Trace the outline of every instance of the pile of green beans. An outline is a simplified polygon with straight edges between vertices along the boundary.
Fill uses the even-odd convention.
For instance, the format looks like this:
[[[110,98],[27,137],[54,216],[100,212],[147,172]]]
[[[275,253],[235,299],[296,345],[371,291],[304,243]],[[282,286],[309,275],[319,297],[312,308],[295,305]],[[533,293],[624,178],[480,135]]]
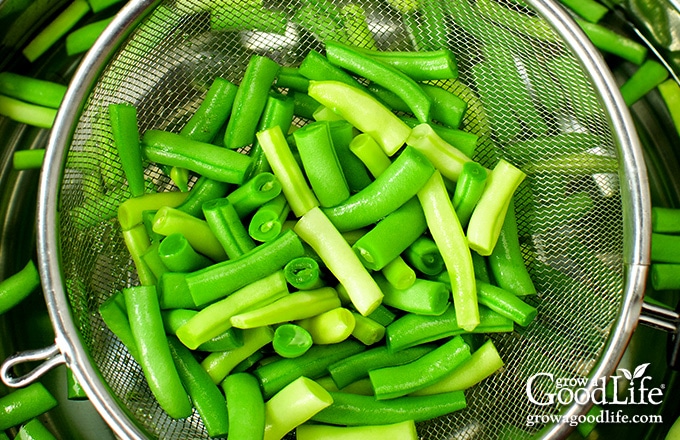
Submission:
[[[254,54],[239,85],[217,77],[200,107],[178,134],[151,128],[139,134],[134,106],[124,103],[110,105],[114,138],[131,197],[119,206],[118,219],[140,282],[117,293],[100,308],[102,319],[138,361],[159,404],[171,418],[186,418],[195,406],[210,436],[276,439],[297,428],[304,437],[308,419],[334,425],[365,425],[357,436],[397,429],[411,434],[415,423],[466,408],[464,390],[496,372],[503,364],[491,338],[481,347],[468,338],[472,334],[505,332],[530,325],[538,311],[524,299],[536,292],[523,260],[515,223],[513,196],[525,174],[504,159],[489,170],[471,158],[476,137],[461,135],[466,102],[451,92],[422,81],[455,79],[457,72],[454,54],[443,50],[414,53],[380,52],[329,41],[324,54],[312,50],[299,68],[282,67],[269,58]],[[148,193],[141,164],[148,161],[166,170],[184,169],[197,177],[192,187],[164,193]],[[446,139],[461,140],[461,150],[440,136],[442,128],[456,133]],[[316,109],[301,109],[293,103],[300,95]],[[395,113],[413,113],[411,125]],[[234,151],[250,144],[249,155]],[[352,390],[362,390],[370,396],[355,396]],[[393,94],[399,106],[386,104]]]

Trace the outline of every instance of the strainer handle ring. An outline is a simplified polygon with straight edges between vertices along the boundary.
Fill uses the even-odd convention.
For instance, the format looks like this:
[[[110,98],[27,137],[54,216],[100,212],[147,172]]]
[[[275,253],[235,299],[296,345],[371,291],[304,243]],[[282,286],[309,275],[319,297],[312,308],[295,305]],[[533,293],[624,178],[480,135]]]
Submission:
[[[29,385],[39,379],[41,376],[57,366],[65,363],[65,359],[56,343],[44,348],[19,352],[7,358],[0,367],[0,376],[4,384],[13,388],[19,388]],[[24,363],[42,361],[40,364],[24,375],[17,377],[12,373],[13,367]]]

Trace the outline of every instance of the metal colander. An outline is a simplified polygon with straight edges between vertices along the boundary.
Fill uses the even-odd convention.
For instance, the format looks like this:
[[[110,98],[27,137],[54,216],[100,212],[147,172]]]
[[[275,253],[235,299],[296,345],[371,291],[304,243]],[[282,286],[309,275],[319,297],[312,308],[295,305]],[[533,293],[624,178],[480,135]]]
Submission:
[[[253,13],[244,14],[245,0],[130,1],[90,52],[75,77],[56,122],[41,183],[39,230],[40,269],[58,339],[49,354],[60,357],[71,367],[104,417],[120,437],[199,438],[208,437],[198,415],[174,421],[157,406],[139,367],[98,316],[98,306],[113,293],[138,281],[114,215],[126,185],[114,148],[107,113],[107,104],[125,101],[137,106],[141,133],[148,129],[179,131],[199,105],[214,77],[220,76],[238,84],[251,54],[265,54],[285,66],[296,66],[311,48],[323,52],[323,39],[339,36],[355,41],[336,12],[351,2],[363,8],[368,28],[379,50],[429,50],[448,46],[458,58],[459,80],[437,83],[467,100],[469,107],[461,128],[480,136],[474,159],[491,168],[501,156],[527,171],[528,176],[516,194],[515,205],[525,260],[539,292],[526,300],[538,308],[538,318],[527,328],[510,333],[491,335],[506,365],[501,371],[466,392],[468,409],[418,425],[421,439],[468,439],[517,438],[515,428],[552,437],[564,436],[573,427],[559,422],[526,427],[528,415],[583,414],[589,405],[537,406],[528,400],[525,390],[528,378],[539,371],[561,377],[601,377],[612,373],[638,320],[648,259],[649,205],[645,168],[628,113],[600,56],[563,9],[551,1],[423,0],[416,11],[409,2],[374,0],[288,0],[256,3],[279,20],[272,25]],[[149,165],[146,179],[156,192],[174,189],[162,170]],[[210,10],[218,3],[230,3],[220,19],[240,26],[212,29]],[[324,15],[312,26],[297,19],[296,11],[311,5]],[[494,87],[483,88],[474,72],[483,65]],[[308,121],[299,117],[293,124],[301,126]],[[524,99],[509,107],[519,94]],[[105,213],[112,220],[100,221]]]

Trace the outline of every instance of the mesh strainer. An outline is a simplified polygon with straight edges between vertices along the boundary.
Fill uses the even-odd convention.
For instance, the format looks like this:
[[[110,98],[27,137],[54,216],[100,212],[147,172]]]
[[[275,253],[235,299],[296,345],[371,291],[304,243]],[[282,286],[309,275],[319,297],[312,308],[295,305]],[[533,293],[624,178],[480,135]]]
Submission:
[[[85,59],[73,81],[54,127],[42,179],[38,223],[40,267],[49,310],[58,336],[54,347],[18,358],[50,358],[52,363],[65,362],[72,368],[96,407],[121,437],[202,438],[207,436],[198,416],[173,421],[157,405],[145,383],[141,369],[98,317],[98,306],[115,291],[138,282],[116,221],[96,221],[102,211],[115,209],[118,202],[110,188],[121,183],[122,172],[112,149],[112,138],[105,111],[109,103],[125,101],[137,105],[140,128],[179,131],[200,103],[208,86],[217,75],[238,83],[251,53],[264,54],[287,66],[296,66],[310,49],[323,50],[323,40],[337,31],[334,11],[351,2],[363,7],[371,33],[379,49],[414,51],[440,47],[443,41],[457,56],[460,76],[457,82],[439,82],[470,103],[462,128],[480,136],[475,159],[490,167],[502,157],[529,171],[515,201],[525,259],[540,293],[527,300],[538,307],[538,318],[527,330],[492,336],[506,364],[503,370],[467,392],[468,409],[419,425],[421,439],[496,438],[514,426],[551,437],[563,436],[572,428],[564,423],[525,427],[528,415],[585,413],[587,404],[537,406],[528,400],[525,389],[528,378],[539,371],[561,377],[602,377],[612,373],[638,320],[649,257],[649,200],[644,164],[629,116],[603,61],[565,11],[551,1],[514,1],[423,0],[421,9],[406,12],[410,2],[374,0],[282,0],[260,5],[282,19],[273,30],[239,0],[222,9],[223,20],[239,24],[241,29],[212,29],[210,9],[218,2],[205,0],[146,1],[132,1],[125,7]],[[311,26],[294,18],[303,5],[311,4],[330,15]],[[159,191],[172,189],[172,184],[158,168],[147,169],[148,181]],[[475,81],[474,68],[485,65],[496,86],[486,89]],[[588,211],[573,216],[575,196],[585,196],[593,203]],[[41,371],[19,378],[4,378],[16,386],[33,380]],[[513,95],[526,97],[506,114]],[[494,47],[511,56],[491,58]],[[91,199],[93,193],[111,196]],[[600,165],[614,162],[614,169]]]

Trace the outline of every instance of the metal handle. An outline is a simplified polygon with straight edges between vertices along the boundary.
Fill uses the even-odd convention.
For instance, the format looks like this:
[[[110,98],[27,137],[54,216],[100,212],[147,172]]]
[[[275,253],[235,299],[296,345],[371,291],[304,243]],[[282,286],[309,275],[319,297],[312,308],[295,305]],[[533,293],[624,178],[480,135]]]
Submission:
[[[642,309],[639,322],[653,328],[666,331],[670,334],[669,341],[668,351],[667,355],[669,367],[675,370],[680,370],[680,313],[667,308],[643,302]]]
[[[7,386],[16,388],[23,387],[32,383],[38,379],[44,374],[59,365],[65,363],[65,359],[56,343],[52,345],[41,349],[23,351],[15,354],[6,359],[0,367],[0,375],[2,380]],[[13,367],[24,363],[42,361],[42,362],[28,373],[18,377],[13,375]]]

